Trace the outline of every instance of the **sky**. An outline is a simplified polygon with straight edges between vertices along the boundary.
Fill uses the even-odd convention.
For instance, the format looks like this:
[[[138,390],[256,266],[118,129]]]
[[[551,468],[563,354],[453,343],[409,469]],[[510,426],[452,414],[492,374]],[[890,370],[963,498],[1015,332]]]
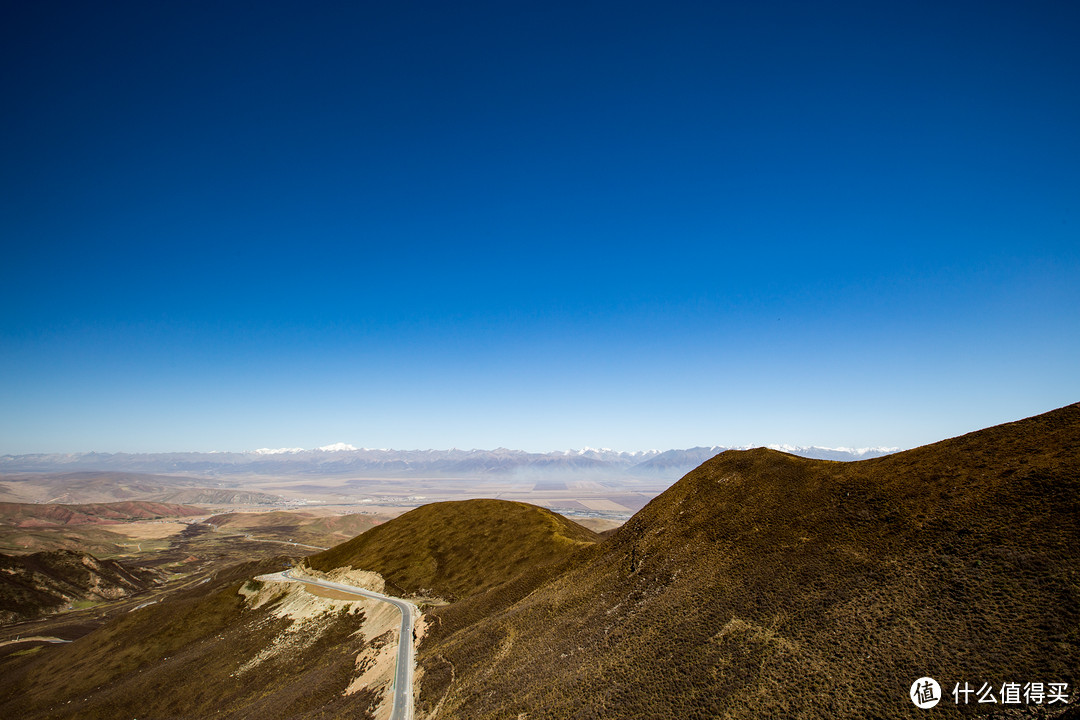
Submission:
[[[568,449],[589,446],[627,450],[767,444],[912,447],[1080,402],[1080,5],[1070,2],[710,2],[80,3],[43,1],[9,6],[0,30],[0,453],[212,451],[350,443],[359,447]]]

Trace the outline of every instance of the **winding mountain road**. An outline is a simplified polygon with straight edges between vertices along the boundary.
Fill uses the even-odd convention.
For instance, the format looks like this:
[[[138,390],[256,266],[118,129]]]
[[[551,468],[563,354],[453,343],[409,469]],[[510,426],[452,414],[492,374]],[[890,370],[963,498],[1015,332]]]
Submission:
[[[402,618],[399,637],[399,644],[393,690],[393,702],[390,716],[391,720],[413,720],[413,679],[414,663],[413,630],[418,608],[410,602],[365,589],[336,582],[296,577],[291,575],[291,569],[267,576],[267,580],[279,577],[283,580],[318,586],[389,603],[397,607],[401,613]]]
[[[27,637],[21,637],[11,640],[0,642],[0,647],[20,643],[32,642],[55,643],[69,643],[73,641],[51,636],[29,636]]]

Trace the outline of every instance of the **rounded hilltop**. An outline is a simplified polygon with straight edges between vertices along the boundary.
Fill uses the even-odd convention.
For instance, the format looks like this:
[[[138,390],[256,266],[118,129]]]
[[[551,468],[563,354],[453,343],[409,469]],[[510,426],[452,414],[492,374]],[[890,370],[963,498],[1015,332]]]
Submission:
[[[486,720],[526,714],[554,718],[854,717],[908,718],[914,709],[906,690],[924,674],[946,685],[995,681],[995,692],[1014,677],[1076,686],[1080,664],[1080,522],[1080,404],[1052,412],[888,456],[847,463],[802,458],[765,448],[723,451],[674,484],[592,551],[569,557],[564,569],[496,602],[480,595],[431,612],[443,621],[421,657],[431,682],[420,707],[450,716]]]
[[[522,572],[565,558],[568,554],[600,541],[597,534],[547,509],[526,503],[492,499],[475,499],[434,503],[419,507],[328,550],[307,558],[313,569],[327,571],[346,566],[376,572],[385,578],[388,591],[409,594],[430,594],[450,599],[463,598],[488,589]]]

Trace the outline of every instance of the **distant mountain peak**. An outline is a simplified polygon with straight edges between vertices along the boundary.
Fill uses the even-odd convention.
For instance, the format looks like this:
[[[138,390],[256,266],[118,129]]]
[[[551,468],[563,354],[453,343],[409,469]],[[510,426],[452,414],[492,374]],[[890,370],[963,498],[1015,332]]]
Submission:
[[[339,442],[309,450],[298,447],[262,448],[241,452],[116,453],[112,454],[93,453],[14,455],[0,455],[0,472],[112,471],[154,473],[194,472],[202,474],[319,472],[324,473],[367,473],[373,476],[393,476],[441,473],[454,475],[529,472],[582,472],[622,475],[658,474],[670,478],[678,477],[728,448],[723,446],[696,447],[663,451],[654,450],[630,452],[584,446],[580,449],[539,453],[500,447],[493,450],[404,450],[359,448],[347,443]],[[896,448],[864,448],[856,449],[771,445],[773,449],[810,458],[848,461],[866,459],[894,452]]]
[[[765,447],[783,452],[808,458],[816,459],[854,460],[874,458],[898,452],[902,449],[898,447],[868,447],[860,448],[809,446],[795,446],[784,444],[771,444]]]
[[[784,444],[770,444],[765,447],[786,452],[809,450],[818,450],[836,452],[859,455],[875,452],[893,453],[899,451],[900,447],[870,447],[862,448],[838,447],[812,446],[799,446]]]
[[[325,452],[337,452],[355,451],[359,450],[353,445],[339,442],[317,448],[317,450]]]

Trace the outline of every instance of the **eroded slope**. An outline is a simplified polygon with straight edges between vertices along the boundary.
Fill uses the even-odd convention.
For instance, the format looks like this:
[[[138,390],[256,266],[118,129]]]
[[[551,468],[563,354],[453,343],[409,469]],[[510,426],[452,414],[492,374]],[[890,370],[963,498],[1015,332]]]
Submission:
[[[264,583],[252,578],[283,566],[282,559],[233,566],[156,602],[130,611],[69,644],[44,647],[30,656],[0,658],[0,717],[101,719],[130,718],[377,718],[383,716],[393,664],[380,661],[395,645],[398,616],[383,603],[313,595],[296,583]]]
[[[63,550],[19,556],[0,555],[0,625],[36,617],[55,612],[76,601],[97,601],[125,597],[147,589],[163,578],[157,571],[130,567],[113,560],[100,560],[89,554]]]

